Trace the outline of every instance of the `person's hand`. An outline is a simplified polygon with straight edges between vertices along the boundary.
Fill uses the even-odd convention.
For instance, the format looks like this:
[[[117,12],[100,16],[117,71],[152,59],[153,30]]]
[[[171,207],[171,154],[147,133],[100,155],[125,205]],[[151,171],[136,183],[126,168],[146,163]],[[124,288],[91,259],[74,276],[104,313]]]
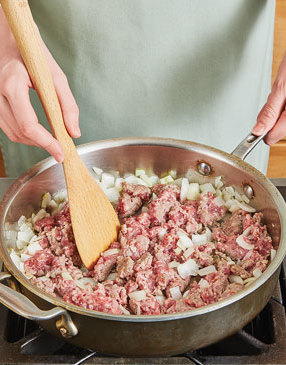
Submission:
[[[63,151],[58,141],[39,123],[35,112],[31,104],[29,96],[29,88],[33,87],[27,71],[20,55],[15,41],[5,18],[3,11],[0,6],[0,37],[1,41],[0,46],[0,127],[11,141],[40,147],[46,150],[60,163],[63,159]],[[54,59],[44,44],[43,44],[52,75],[55,87],[61,107],[66,128],[70,135],[76,138],[80,136],[79,121],[79,112],[78,108],[68,84],[67,78]]]
[[[279,68],[275,81],[273,85],[272,90],[268,98],[266,103],[261,110],[257,118],[257,121],[252,131],[256,135],[260,136],[269,131],[269,132],[264,139],[265,143],[271,146],[277,142],[285,136],[286,136],[286,111],[285,107],[286,101],[286,55],[285,55]]]

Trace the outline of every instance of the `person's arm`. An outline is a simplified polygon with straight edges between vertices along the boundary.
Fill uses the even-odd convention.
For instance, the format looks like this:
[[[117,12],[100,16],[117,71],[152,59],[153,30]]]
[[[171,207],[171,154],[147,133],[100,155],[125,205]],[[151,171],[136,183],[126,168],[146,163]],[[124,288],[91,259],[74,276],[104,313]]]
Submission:
[[[0,6],[0,37],[1,41],[0,46],[0,127],[11,141],[40,147],[48,151],[60,163],[63,159],[63,152],[61,147],[57,140],[39,123],[35,112],[31,104],[29,96],[29,88],[33,87],[27,71],[20,55],[15,41],[4,15],[3,11]],[[69,87],[67,79],[65,75],[43,43],[46,55],[51,71],[62,111],[65,124],[68,131],[71,136],[76,138],[80,136],[79,121],[79,110]]]
[[[286,136],[286,71],[286,55],[285,55],[279,68],[275,81],[273,85],[272,90],[268,98],[266,103],[261,110],[257,118],[257,121],[252,131],[256,135],[261,135],[269,131],[267,135],[264,139],[265,143],[271,146],[277,142],[285,136]]]

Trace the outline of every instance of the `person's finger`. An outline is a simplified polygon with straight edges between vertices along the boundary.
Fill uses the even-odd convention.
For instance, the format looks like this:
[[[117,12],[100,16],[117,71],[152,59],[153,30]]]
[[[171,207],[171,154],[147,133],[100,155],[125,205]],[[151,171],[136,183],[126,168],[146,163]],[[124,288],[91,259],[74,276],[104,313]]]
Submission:
[[[261,110],[257,118],[257,122],[252,130],[255,135],[261,135],[265,133],[271,129],[275,124],[279,118],[284,108],[285,104],[285,89],[282,83],[276,82],[273,86],[272,92],[271,92],[266,103]]]
[[[28,90],[28,86],[20,81],[17,84],[11,83],[9,91],[4,91],[6,100],[2,101],[4,105],[6,102],[6,115],[9,109],[8,105],[11,109],[11,113],[15,119],[15,124],[13,130],[18,139],[14,141],[37,146],[43,148],[49,152],[58,162],[62,162],[64,157],[62,149],[59,143],[44,127],[39,124],[34,110],[30,102]],[[8,116],[9,120],[13,118]]]
[[[281,114],[278,120],[274,126],[269,132],[264,139],[265,143],[266,143],[271,146],[272,145],[276,143],[284,136],[286,136],[286,111],[284,110]]]
[[[30,132],[27,128],[25,132],[25,137],[34,145],[44,149],[48,152],[55,158],[57,162],[62,162],[64,159],[64,154],[62,148],[60,144],[41,124],[37,123],[35,124],[30,124]],[[36,135],[36,140],[35,138]]]
[[[17,124],[6,99],[1,95],[0,96],[0,127],[7,136],[12,142],[20,142],[20,136],[18,136],[17,129]]]
[[[81,136],[79,125],[79,110],[75,100],[69,86],[66,76],[62,73],[54,76],[54,83],[57,94],[63,115],[64,122],[67,130],[69,134],[73,137],[77,138]]]
[[[13,114],[18,123],[21,125],[25,124],[25,122],[29,120],[29,121],[34,123],[38,122],[36,114],[31,104],[29,96],[29,87],[24,77],[18,76],[17,79],[11,76],[2,89],[2,93],[7,100],[11,108]]]

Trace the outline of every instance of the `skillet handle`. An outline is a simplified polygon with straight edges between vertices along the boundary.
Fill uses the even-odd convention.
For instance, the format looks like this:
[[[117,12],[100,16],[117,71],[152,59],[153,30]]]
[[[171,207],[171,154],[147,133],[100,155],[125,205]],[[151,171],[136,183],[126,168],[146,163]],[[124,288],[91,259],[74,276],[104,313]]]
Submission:
[[[31,320],[39,321],[52,319],[56,317],[61,317],[56,322],[56,326],[59,331],[63,337],[68,338],[72,337],[77,335],[78,331],[69,314],[65,309],[58,307],[45,311],[40,309],[31,301],[27,297],[20,293],[3,284],[0,284],[0,302],[11,310],[19,315]],[[0,281],[12,277],[9,273],[3,271],[0,275]]]
[[[236,156],[244,160],[246,157],[266,135],[268,132],[260,136],[257,136],[252,133],[248,134],[246,138],[237,146],[231,154]]]

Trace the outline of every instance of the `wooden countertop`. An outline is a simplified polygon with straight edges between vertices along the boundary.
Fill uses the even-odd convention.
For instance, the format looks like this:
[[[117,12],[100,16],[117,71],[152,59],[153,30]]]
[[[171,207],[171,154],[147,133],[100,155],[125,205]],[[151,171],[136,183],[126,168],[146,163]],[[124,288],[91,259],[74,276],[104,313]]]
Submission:
[[[276,0],[275,28],[274,35],[273,63],[272,68],[272,84],[276,76],[279,66],[286,51],[286,0]],[[286,178],[286,137],[275,145],[271,147],[270,152],[267,175],[273,178],[281,177]]]

